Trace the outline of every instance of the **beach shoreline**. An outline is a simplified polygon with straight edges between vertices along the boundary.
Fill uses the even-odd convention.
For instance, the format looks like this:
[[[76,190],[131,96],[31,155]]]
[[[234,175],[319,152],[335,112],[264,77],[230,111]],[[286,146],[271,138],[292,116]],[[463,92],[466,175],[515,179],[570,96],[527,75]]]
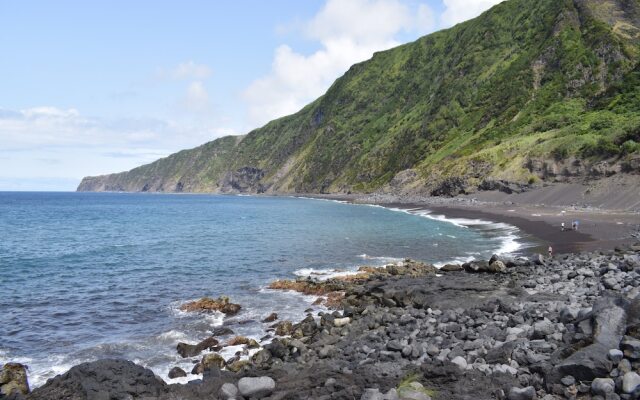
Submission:
[[[358,204],[371,204],[391,208],[429,211],[435,215],[442,215],[447,218],[479,219],[516,226],[536,244],[527,251],[547,254],[549,245],[557,255],[586,251],[609,250],[619,246],[630,245],[640,240],[640,212],[628,209],[620,209],[561,203],[547,204],[531,201],[513,202],[514,198],[522,201],[522,197],[493,192],[481,194],[480,199],[473,195],[467,195],[450,198],[417,196],[344,194],[336,195],[309,195],[305,197],[342,201]],[[573,221],[579,221],[577,232],[572,229]],[[540,200],[534,196],[529,195],[531,199]],[[566,225],[562,231],[562,223]]]

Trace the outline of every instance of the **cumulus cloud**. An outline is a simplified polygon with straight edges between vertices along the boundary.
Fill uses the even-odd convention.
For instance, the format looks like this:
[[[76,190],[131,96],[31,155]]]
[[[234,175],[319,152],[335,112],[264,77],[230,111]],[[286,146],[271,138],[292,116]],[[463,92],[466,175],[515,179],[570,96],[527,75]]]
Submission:
[[[475,17],[495,5],[505,0],[443,0],[445,7],[445,9],[441,17],[443,26],[452,26],[456,24]]]
[[[307,23],[304,32],[308,37],[319,42],[321,46],[319,50],[309,55],[301,54],[287,45],[281,45],[275,51],[272,67],[269,74],[256,80],[244,91],[243,96],[248,106],[250,122],[256,125],[262,124],[272,119],[295,112],[312,100],[324,93],[335,79],[343,73],[353,64],[370,58],[374,52],[384,50],[399,45],[396,36],[402,32],[412,32],[425,33],[434,29],[435,21],[434,14],[425,3],[413,9],[399,0],[328,0],[320,12]]]
[[[191,82],[187,88],[184,104],[187,109],[191,111],[200,112],[208,110],[209,100],[209,96],[207,91],[202,81],[195,81]]]

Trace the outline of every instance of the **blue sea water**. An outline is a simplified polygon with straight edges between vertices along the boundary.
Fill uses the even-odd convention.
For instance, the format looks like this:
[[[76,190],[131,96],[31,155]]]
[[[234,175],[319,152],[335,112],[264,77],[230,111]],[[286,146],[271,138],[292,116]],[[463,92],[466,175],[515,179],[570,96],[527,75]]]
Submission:
[[[281,197],[91,193],[5,193],[0,195],[0,360],[28,363],[30,383],[35,386],[81,362],[108,357],[123,357],[149,367],[166,381],[169,369],[177,365],[190,372],[194,360],[180,358],[174,348],[179,341],[195,342],[207,337],[216,326],[227,325],[237,333],[258,339],[264,336],[266,326],[259,321],[274,310],[284,319],[300,320],[314,298],[264,289],[271,280],[321,273],[331,274],[355,270],[362,265],[380,265],[407,257],[433,263],[515,251],[521,246],[514,227],[482,221],[445,220],[422,210],[405,211],[319,200]],[[226,295],[244,307],[239,315],[225,319],[221,314],[205,315],[179,312],[181,303],[204,296]],[[230,348],[225,355],[232,355],[236,349]]]

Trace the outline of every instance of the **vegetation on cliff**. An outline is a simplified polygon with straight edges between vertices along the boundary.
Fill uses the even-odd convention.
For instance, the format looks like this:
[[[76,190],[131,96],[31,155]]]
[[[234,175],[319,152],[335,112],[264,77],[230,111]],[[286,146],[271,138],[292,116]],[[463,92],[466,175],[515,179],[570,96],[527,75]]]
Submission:
[[[121,174],[85,178],[78,190],[229,192],[368,192],[388,189],[432,192],[447,178],[457,178],[454,188],[476,186],[488,179],[530,183],[541,179],[640,171],[640,46],[640,3],[636,0],[510,0],[500,4],[475,19],[396,48],[375,54],[370,60],[355,65],[332,85],[326,94],[293,115],[276,120],[242,137],[226,137]]]

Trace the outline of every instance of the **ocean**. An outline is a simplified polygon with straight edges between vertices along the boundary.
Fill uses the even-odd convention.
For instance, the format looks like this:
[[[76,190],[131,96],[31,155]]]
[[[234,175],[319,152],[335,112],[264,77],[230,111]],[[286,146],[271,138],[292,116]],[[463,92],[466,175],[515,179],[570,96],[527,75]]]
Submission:
[[[360,265],[380,265],[409,258],[437,264],[489,257],[494,253],[515,253],[527,245],[515,227],[476,220],[447,219],[424,210],[403,210],[323,200],[286,197],[95,193],[56,193],[0,192],[0,363],[15,361],[29,365],[29,383],[34,387],[82,362],[105,358],[125,358],[145,366],[170,383],[198,379],[197,375],[171,380],[166,375],[176,365],[190,372],[195,359],[182,359],[174,349],[179,341],[195,343],[209,336],[214,328],[226,325],[237,334],[259,339],[265,336],[266,325],[259,322],[273,311],[282,319],[301,320],[305,309],[319,310],[312,297],[265,289],[275,279],[321,274],[328,276],[355,271]],[[228,296],[243,309],[237,316],[224,318],[222,314],[203,315],[181,312],[178,307],[185,302],[205,296]],[[223,354],[229,357],[238,349],[226,348]]]

